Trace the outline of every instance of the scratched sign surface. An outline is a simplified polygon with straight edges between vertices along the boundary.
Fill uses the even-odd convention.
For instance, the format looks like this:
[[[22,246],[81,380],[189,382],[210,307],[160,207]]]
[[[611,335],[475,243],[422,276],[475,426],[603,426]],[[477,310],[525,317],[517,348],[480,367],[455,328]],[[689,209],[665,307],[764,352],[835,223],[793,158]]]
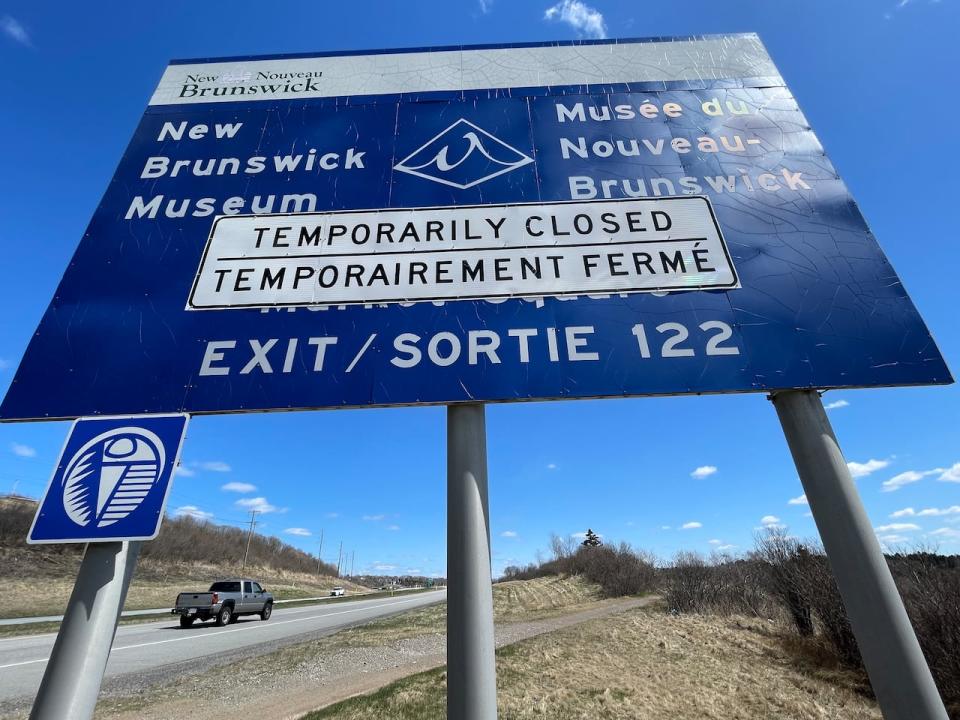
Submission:
[[[753,35],[264,57],[174,62],[165,73],[31,343],[0,410],[2,420],[181,411],[200,413],[359,406],[949,383],[952,379],[927,329],[760,41]]]

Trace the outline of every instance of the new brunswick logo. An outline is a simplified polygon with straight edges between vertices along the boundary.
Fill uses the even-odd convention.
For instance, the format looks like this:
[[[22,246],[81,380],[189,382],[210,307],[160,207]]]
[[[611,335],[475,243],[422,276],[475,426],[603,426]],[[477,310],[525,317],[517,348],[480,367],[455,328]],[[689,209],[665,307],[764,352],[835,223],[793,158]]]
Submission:
[[[533,159],[474,124],[461,118],[424,144],[394,166],[396,170],[442,184],[462,189],[469,188],[532,163]]]
[[[156,482],[164,466],[165,458],[163,443],[155,434],[142,428],[122,427],[101,434],[89,441],[75,453],[64,472],[63,489],[63,504],[66,515],[81,528],[93,523],[98,528],[108,526],[126,517],[142,503]]]

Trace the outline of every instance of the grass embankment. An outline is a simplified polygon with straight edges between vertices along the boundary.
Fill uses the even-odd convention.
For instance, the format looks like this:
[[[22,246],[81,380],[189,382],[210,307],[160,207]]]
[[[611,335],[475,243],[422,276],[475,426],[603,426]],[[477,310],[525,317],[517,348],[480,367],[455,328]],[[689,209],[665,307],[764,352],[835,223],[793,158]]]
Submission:
[[[62,615],[66,607],[80,563],[80,557],[75,554],[54,554],[38,557],[36,553],[15,548],[0,549],[0,566],[3,570],[5,602],[0,607],[0,618],[34,616]],[[205,563],[180,564],[143,558],[138,564],[125,604],[125,610],[135,610],[171,607],[179,591],[206,589],[217,578],[238,577],[239,568]],[[248,567],[242,574],[259,580],[278,600],[324,596],[336,585],[342,585],[349,592],[369,592],[369,589],[332,577],[278,570],[271,567]]]
[[[503,720],[524,720],[532,718],[610,720],[701,720],[711,718],[819,720],[824,717],[848,720],[879,720],[881,716],[874,702],[860,692],[864,678],[835,668],[826,670],[816,662],[805,663],[771,622],[751,619],[669,615],[658,609],[644,609],[589,622],[502,648],[497,653],[499,717]],[[446,676],[443,668],[402,679],[370,695],[353,698],[305,716],[302,720],[444,720],[446,716]]]
[[[144,543],[125,606],[129,610],[170,607],[178,593],[185,590],[205,590],[213,580],[245,575],[257,579],[279,599],[325,596],[333,586],[342,585],[349,592],[369,589],[334,577],[337,568],[327,563],[321,563],[319,576],[317,558],[275,538],[254,533],[251,537],[241,528],[217,525],[182,516],[165,519],[157,539]],[[4,602],[0,608],[0,618],[59,615],[63,613],[77,574],[83,550],[83,545],[27,545],[24,541],[36,508],[36,502],[28,498],[0,495],[0,575],[4,580]]]
[[[376,647],[394,644],[402,640],[430,634],[446,634],[446,604],[437,604],[341,631],[335,635],[317,641],[293,645],[254,660],[253,665],[263,671],[272,667],[296,668],[305,662],[310,662],[328,652],[343,648]],[[494,585],[493,592],[495,622],[499,624],[527,620],[541,619],[574,612],[591,606],[599,600],[599,588],[578,578],[561,578],[551,577],[528,581],[508,582]]]

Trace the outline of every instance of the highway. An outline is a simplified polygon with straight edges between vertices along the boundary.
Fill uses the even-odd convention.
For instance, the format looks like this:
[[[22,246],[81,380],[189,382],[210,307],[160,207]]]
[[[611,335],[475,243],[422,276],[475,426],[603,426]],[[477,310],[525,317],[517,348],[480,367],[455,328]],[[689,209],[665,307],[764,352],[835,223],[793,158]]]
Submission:
[[[301,636],[329,634],[343,628],[446,600],[445,589],[408,596],[387,597],[322,605],[275,609],[270,621],[261,621],[258,616],[246,616],[229,626],[217,627],[211,622],[182,630],[175,616],[163,621],[120,626],[117,631],[105,676],[109,678],[127,673],[144,673],[172,664],[247,650],[256,655],[258,646],[268,645],[272,648],[297,642]],[[56,637],[53,633],[0,639],[0,702],[35,695]]]

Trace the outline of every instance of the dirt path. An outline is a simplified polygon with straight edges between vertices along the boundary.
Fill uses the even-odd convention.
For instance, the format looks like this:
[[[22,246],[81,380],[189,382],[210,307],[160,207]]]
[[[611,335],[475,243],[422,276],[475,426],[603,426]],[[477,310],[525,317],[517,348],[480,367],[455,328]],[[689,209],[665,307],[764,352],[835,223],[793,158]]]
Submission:
[[[340,648],[290,667],[270,668],[268,658],[251,660],[251,667],[236,675],[224,676],[223,681],[201,693],[188,691],[180,696],[169,688],[153,699],[149,690],[143,695],[128,701],[120,697],[108,698],[102,703],[96,717],[113,720],[165,720],[172,717],[189,717],[193,720],[217,720],[241,710],[245,716],[292,720],[306,713],[354,696],[372,692],[398,679],[443,665],[445,661],[446,638],[444,634],[434,633],[399,640],[377,647]],[[496,627],[496,643],[498,647],[653,603],[657,598],[605,600],[586,610],[547,619],[506,623]]]

